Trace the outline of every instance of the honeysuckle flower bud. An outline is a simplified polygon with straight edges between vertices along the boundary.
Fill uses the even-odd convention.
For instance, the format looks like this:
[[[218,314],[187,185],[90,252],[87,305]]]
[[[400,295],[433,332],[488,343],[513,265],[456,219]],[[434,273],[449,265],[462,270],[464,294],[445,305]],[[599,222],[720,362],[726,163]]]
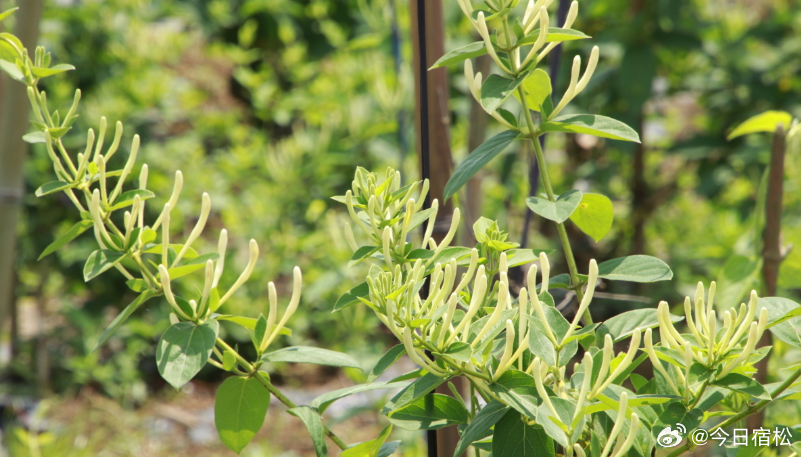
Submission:
[[[530,297],[531,305],[544,328],[546,337],[555,345],[559,344],[554,335],[546,317],[540,301],[536,292],[536,287],[532,280],[529,283],[529,289],[534,291]],[[529,278],[536,277],[536,265],[530,268],[529,273]]]
[[[506,307],[506,302],[508,298],[508,284],[504,282],[499,282],[498,302],[495,309],[486,323],[476,336],[473,342],[469,343],[474,347],[480,342],[482,338],[499,320]]]
[[[170,237],[169,233],[170,225],[170,215],[172,207],[171,207],[170,203],[166,203],[159,219],[164,220],[163,224],[164,226],[162,230],[162,264],[168,267],[169,263],[168,261],[169,245]]]
[[[99,175],[99,180],[101,200],[104,205],[108,206],[109,202],[108,200],[106,176],[106,164],[105,159],[102,155],[98,157],[97,163]]]
[[[449,346],[457,337],[461,333],[461,341],[465,343],[469,335],[469,324],[480,308],[488,286],[488,278],[485,272],[485,268],[482,264],[478,269],[476,276],[476,282],[474,285],[470,303],[464,317],[457,326],[450,338],[447,340],[446,345]]]
[[[692,303],[690,297],[685,297],[684,306],[684,310],[687,324],[691,332],[699,343],[700,342],[703,341],[702,337],[697,328],[694,321],[694,317],[692,311]]]
[[[629,432],[625,441],[621,444],[616,447],[614,452],[610,457],[619,457],[624,455],[631,447],[636,437],[640,424],[638,415],[632,412]],[[625,418],[625,414],[621,419],[620,416],[618,420],[621,421]]]
[[[227,246],[227,229],[222,229],[220,233],[218,244],[218,250],[219,258],[216,264],[214,278],[212,285],[212,288],[217,287],[218,284],[224,269],[225,257]]]
[[[168,204],[170,208],[174,208],[180,195],[183,185],[183,178],[182,174],[179,169],[175,174],[175,178],[173,190],[170,199],[168,200]],[[164,214],[163,212],[159,217],[154,224],[152,228],[155,232],[159,227],[163,222],[163,218]]]
[[[172,264],[172,266],[176,266],[190,248],[192,244],[200,235],[205,227],[210,211],[211,204],[209,194],[204,192],[202,195],[202,200],[200,216],[195,226],[178,254]]]
[[[527,65],[547,41],[547,37],[549,25],[549,17],[545,8],[544,7],[540,9],[538,16],[540,21],[540,29],[538,37],[534,44],[531,47],[526,57],[522,63],[522,66]],[[533,26],[534,22],[533,20],[529,26]]]
[[[460,212],[458,208],[454,208],[452,216],[451,223],[449,230],[445,236],[442,241],[437,247],[434,252],[431,258],[427,263],[427,266],[436,259],[439,254],[447,247],[452,240],[458,228],[460,220]],[[429,229],[430,229],[434,226],[430,226]],[[426,232],[428,235],[428,228]]]
[[[139,135],[134,135],[132,142],[130,154],[115,188],[110,197],[113,202],[122,190],[125,181],[132,170],[135,163],[140,145],[140,139]]]
[[[577,443],[573,445],[573,448],[575,452],[577,457],[586,457],[585,451],[584,451],[578,443]]]
[[[589,352],[585,352],[582,363],[583,367],[583,376],[582,383],[577,400],[578,400],[572,420],[574,423],[579,416],[580,416],[586,396],[589,391],[591,386],[593,366],[593,357]]]
[[[733,324],[734,318],[733,320],[732,314],[733,310],[726,310],[723,315],[723,327],[726,331],[719,343],[722,349],[727,345],[729,340],[733,334],[735,329]]]
[[[537,357],[536,357],[533,363],[533,377],[535,381],[535,385],[539,395],[548,408],[555,419],[560,420],[560,417],[553,405],[547,392],[544,387],[543,380],[544,377],[547,372],[548,366]]]
[[[506,275],[508,271],[508,265],[507,256],[506,252],[502,252],[500,256],[499,257],[499,273]]]
[[[479,34],[484,41],[489,55],[493,59],[500,69],[506,73],[511,73],[510,71],[499,58],[490,39],[490,35],[483,12],[479,12],[475,26]]]
[[[758,301],[758,297],[755,291],[752,290],[746,313],[741,313],[744,317],[733,337],[729,341],[724,352],[730,350],[735,347],[744,336],[749,329],[751,324],[754,320]]]
[[[716,315],[715,311],[710,311],[708,319],[709,334],[707,335],[708,355],[708,361],[709,367],[714,362],[715,356],[714,351],[716,340],[717,326],[717,322]]]
[[[476,24],[472,17],[473,8],[470,0],[457,0],[458,3],[462,11],[465,15],[470,21],[471,23]]]
[[[467,272],[463,274],[462,278],[454,291],[454,292],[458,293],[462,291],[467,285],[469,283],[475,272],[478,264],[479,255],[478,250],[474,248],[471,252],[470,264],[469,264]]]
[[[259,250],[257,242],[251,238],[249,245],[249,259],[248,264],[234,284],[220,300],[220,305],[224,304],[227,300],[250,276],[258,259]],[[294,300],[294,293],[293,298]]]
[[[654,369],[660,372],[675,394],[680,396],[681,394],[674,382],[671,376],[670,377],[659,360],[653,347],[652,336],[652,331],[650,328],[645,330],[644,341],[644,346],[647,354],[652,364]]]
[[[587,67],[582,77],[579,81],[576,87],[576,94],[580,93],[586,87],[596,68],[598,62],[599,56],[599,50],[598,46],[594,46],[591,52]]]
[[[392,229],[388,226],[385,227],[381,237],[382,243],[382,249],[384,257],[384,260],[387,266],[387,268],[391,270],[393,266],[390,248],[391,248],[392,238]]]
[[[619,399],[619,408],[616,422],[608,436],[607,441],[599,457],[606,457],[609,453],[619,434],[622,428],[626,418],[626,413],[628,409],[628,396],[626,392],[621,392]]]
[[[438,331],[437,340],[437,346],[442,350],[446,349],[444,343],[446,334],[452,329],[451,325],[458,301],[458,293],[452,293],[448,301],[447,306],[448,307]]]
[[[343,223],[344,229],[344,236],[346,241],[348,245],[354,252],[358,250],[358,245],[355,240],[351,225],[347,221]]]
[[[527,318],[525,317],[528,313],[528,292],[525,287],[520,290],[518,297],[518,334],[523,336],[525,330],[528,326]]]
[[[123,125],[121,121],[117,121],[115,125],[115,135],[112,143],[106,153],[105,157],[106,163],[110,160],[116,152],[119,146],[123,132]],[[99,156],[103,143],[102,141],[98,141],[95,152],[95,160]],[[105,131],[103,131],[103,136],[105,135]],[[101,119],[101,128],[102,126],[102,118]]]
[[[535,3],[533,0],[529,0],[523,16],[522,23],[524,30],[526,29],[529,23],[530,18],[531,20],[531,15],[534,13]]]
[[[436,217],[438,210],[438,200],[434,199],[431,204],[432,212],[428,219],[428,224],[422,240],[421,247],[425,248],[431,238],[432,233],[436,223]]]
[[[412,339],[412,329],[408,327],[404,327],[402,335],[402,341],[408,355],[413,362],[436,376],[443,377],[447,375],[447,372],[443,371],[436,366],[436,364],[428,360],[427,356],[418,351],[418,350],[414,345]]]
[[[112,247],[116,249],[120,249],[113,240],[106,229],[105,225],[102,218],[100,206],[100,194],[98,189],[94,189],[89,207],[90,213],[94,222],[94,227],[96,231],[96,237],[101,245],[101,247]]]
[[[158,268],[163,291],[166,299],[173,309],[176,314],[187,320],[192,320],[195,316],[189,316],[179,307],[173,294],[171,288],[169,272],[165,266],[162,263]]]
[[[657,316],[659,324],[660,334],[663,341],[663,344],[669,348],[678,347],[682,346],[675,338],[673,334],[670,330],[671,323],[670,320],[670,315],[667,302],[663,301],[659,303],[657,310]]]
[[[604,338],[604,345],[602,351],[602,363],[599,372],[588,399],[591,399],[595,397],[595,392],[600,392],[603,381],[607,376],[613,355],[613,341],[610,335],[608,333]]]
[[[204,318],[207,313],[209,302],[209,298],[213,280],[214,270],[214,265],[212,260],[207,260],[205,266],[205,270],[204,272],[205,276],[204,287],[202,292],[200,305],[198,314],[200,318]]]
[[[555,118],[558,114],[572,99],[576,91],[580,70],[581,57],[575,56],[573,60],[570,83],[567,90],[558,104],[549,117],[548,120]]]
[[[574,332],[581,318],[589,306],[593,296],[599,272],[597,264],[595,260],[591,258],[589,267],[587,287],[579,307],[569,329],[564,336],[561,344],[563,345]]]
[[[624,358],[609,376],[599,386],[594,389],[591,395],[592,397],[603,392],[609,384],[627,369],[631,364],[639,349],[641,338],[641,330],[636,327],[632,334],[629,349]],[[599,374],[599,379],[603,379],[600,376]]]
[[[280,333],[288,320],[296,311],[300,301],[302,284],[302,274],[300,268],[296,266],[293,270],[293,286],[292,295],[283,316],[275,327],[272,326],[275,321],[275,317],[277,313],[277,296],[274,285],[271,282],[268,286],[269,290],[270,312],[267,322],[267,331],[270,332],[268,337],[263,340],[259,350],[262,352],[267,349],[270,345]]]
[[[78,172],[76,175],[76,179],[81,179],[87,168],[88,167],[89,159],[91,156],[91,150],[95,139],[94,130],[90,128],[87,134],[87,142],[85,150],[81,155],[79,152],[78,161],[79,164],[78,168]]]
[[[577,1],[573,1],[570,7],[564,23],[561,28],[567,29],[571,28],[578,14],[578,6],[579,6]],[[552,42],[547,45],[539,54],[536,61],[538,63],[556,47],[560,42]],[[550,4],[550,0],[548,3]]]
[[[742,351],[738,357],[728,363],[720,373],[716,377],[717,380],[727,375],[740,364],[748,359],[753,351],[758,340],[758,330],[759,324],[753,321],[749,327],[749,334],[748,339]]]
[[[511,320],[507,319],[505,326],[506,331],[504,352],[499,363],[498,369],[493,376],[493,381],[497,380],[503,372],[507,368],[513,354],[513,347],[515,336],[515,331],[513,323]]]
[[[541,284],[540,293],[544,292],[548,292],[549,281],[550,267],[549,260],[546,254],[543,251],[539,256],[541,271]],[[536,291],[532,289],[530,290]]]

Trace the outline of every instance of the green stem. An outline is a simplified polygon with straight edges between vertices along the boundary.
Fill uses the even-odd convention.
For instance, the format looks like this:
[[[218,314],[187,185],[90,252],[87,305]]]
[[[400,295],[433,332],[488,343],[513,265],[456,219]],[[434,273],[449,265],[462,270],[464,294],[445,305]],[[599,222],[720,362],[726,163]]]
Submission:
[[[555,202],[556,198],[549,178],[542,148],[537,138],[534,134],[534,126],[530,111],[528,107],[522,87],[518,87],[523,104],[525,116],[531,132],[531,139],[533,143],[536,156],[539,165],[542,182],[547,194],[549,201]],[[580,302],[583,298],[583,294],[578,274],[578,270],[564,223],[557,223],[557,228],[567,263],[572,284]],[[586,325],[593,325],[593,320],[589,308],[588,308],[583,316]],[[594,285],[588,285],[588,287],[594,287]]]
[[[748,416],[749,416],[758,412],[773,401],[771,400],[761,400],[740,413],[731,417],[723,422],[717,425],[717,428],[724,428],[737,422]],[[793,374],[771,393],[771,398],[773,399],[777,397],[793,384],[801,375],[801,368],[798,368]],[[672,452],[666,457],[676,457],[689,450],[691,445],[689,439],[688,442],[683,445]]]

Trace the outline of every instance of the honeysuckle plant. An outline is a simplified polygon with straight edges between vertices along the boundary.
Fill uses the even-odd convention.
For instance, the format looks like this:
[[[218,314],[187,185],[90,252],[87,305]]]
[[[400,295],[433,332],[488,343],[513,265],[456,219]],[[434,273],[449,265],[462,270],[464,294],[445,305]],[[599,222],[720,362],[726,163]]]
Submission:
[[[318,457],[329,455],[326,436],[348,457],[391,455],[399,443],[387,441],[393,425],[416,431],[458,425],[461,437],[455,456],[472,446],[477,454],[489,450],[496,457],[546,455],[609,457],[652,455],[662,445],[676,456],[697,446],[690,439],[681,444],[664,433],[679,424],[689,433],[711,419],[722,429],[778,400],[798,400],[801,368],[774,385],[762,386],[751,378],[755,363],[771,349],[755,347],[767,328],[787,344],[801,347],[798,330],[801,306],[785,299],[750,297],[749,304],[714,306],[715,285],[702,286],[678,308],[684,315],[672,315],[669,304],[627,312],[601,323],[592,323],[592,300],[600,281],[653,282],[673,277],[668,265],[654,257],[636,256],[588,264],[585,275],[578,272],[562,224],[569,217],[587,232],[602,236],[602,228],[572,214],[587,195],[567,193],[556,199],[547,183],[548,198],[528,202],[535,212],[558,223],[570,271],[552,277],[547,251],[524,249],[509,241],[497,222],[481,218],[474,225],[476,247],[452,246],[461,219],[456,208],[449,231],[439,242],[432,237],[439,203],[423,208],[429,187],[427,180],[401,186],[401,175],[391,168],[380,174],[357,168],[351,190],[335,199],[345,204],[353,223],[346,225],[343,236],[354,252],[350,264],[371,263],[366,279],[335,302],[334,311],[350,306],[369,306],[398,341],[367,374],[366,383],[320,395],[308,405],[296,405],[275,387],[265,369],[267,362],[313,363],[360,369],[360,363],[344,353],[309,347],[272,348],[300,304],[302,280],[299,268],[294,270],[293,293],[282,313],[274,284],[268,286],[268,308],[256,317],[221,314],[226,301],[249,279],[258,258],[258,244],[251,239],[248,263],[236,281],[227,287],[221,281],[228,241],[227,231],[221,229],[216,252],[200,254],[191,247],[204,233],[212,207],[209,194],[201,195],[200,215],[186,239],[176,241],[169,231],[184,181],[177,171],[173,191],[151,223],[144,210],[157,196],[147,189],[148,167],[136,164],[140,138],[134,135],[126,163],[121,171],[106,168],[121,145],[122,125],[117,122],[112,141],[106,147],[107,120],[100,118],[97,136],[90,128],[84,152],[70,153],[61,140],[75,121],[81,91],[63,117],[50,109],[38,80],[73,68],[67,65],[50,66],[50,54],[37,47],[33,60],[13,34],[0,35],[0,68],[27,87],[35,131],[24,137],[30,143],[42,143],[52,161],[56,180],[37,189],[37,197],[62,191],[80,212],[82,220],[45,250],[44,257],[90,229],[99,247],[87,259],[83,274],[88,281],[114,268],[138,296],[112,322],[97,344],[102,345],[144,302],[161,297],[170,310],[171,325],[158,342],[156,359],[160,375],[177,389],[192,379],[206,363],[231,373],[216,393],[215,420],[222,443],[239,453],[262,427],[272,395],[307,426]],[[533,139],[545,131],[586,131],[606,125],[601,133],[629,131],[598,117],[575,119],[555,116],[586,86],[598,57],[594,49],[589,69],[580,80],[576,69],[565,97],[554,108],[536,65],[559,40],[585,37],[570,29],[578,11],[575,2],[562,29],[549,27],[547,0],[529,4],[521,21],[509,22],[517,1],[488,0],[485,11],[474,11],[468,0],[459,3],[483,38],[477,47],[450,56],[488,52],[506,76],[484,80],[468,71],[471,88],[510,131],[490,141],[507,144],[521,136]],[[390,423],[375,440],[348,446],[323,424],[322,415],[334,401],[357,392],[384,388],[402,389],[383,407]],[[250,334],[257,355],[250,361],[219,337],[220,320],[244,327]],[[572,289],[578,297],[578,311],[566,317],[556,308],[550,291],[556,288]],[[523,108],[524,124],[499,105],[513,92],[492,89],[512,78]],[[420,368],[384,383],[376,380],[405,354]],[[174,280],[190,274],[202,275],[203,287],[182,297]],[[510,288],[509,267],[531,264],[520,291]],[[469,392],[460,392],[451,381],[459,376],[468,380]],[[432,392],[446,382],[454,396]],[[490,33],[487,21],[501,22],[502,30]],[[455,183],[466,176],[464,163],[454,176]],[[539,108],[541,122],[535,123],[530,109]],[[537,158],[545,164],[536,140]]]

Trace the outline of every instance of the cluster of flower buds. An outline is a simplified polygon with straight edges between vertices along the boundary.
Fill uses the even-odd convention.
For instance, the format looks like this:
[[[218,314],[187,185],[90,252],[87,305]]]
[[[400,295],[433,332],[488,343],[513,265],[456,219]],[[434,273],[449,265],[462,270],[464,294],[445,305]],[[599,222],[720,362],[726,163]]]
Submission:
[[[742,303],[738,310],[732,308],[723,312],[722,327],[718,327],[717,313],[714,309],[714,303],[716,284],[712,281],[708,293],[708,300],[704,299],[705,290],[703,284],[699,282],[693,303],[690,297],[686,297],[684,304],[685,317],[690,334],[680,334],[673,325],[667,302],[660,302],[658,309],[659,327],[662,347],[677,351],[683,355],[683,368],[675,364],[671,364],[674,368],[674,372],[671,376],[658,360],[650,329],[645,332],[645,347],[654,367],[666,380],[671,389],[678,395],[683,395],[679,386],[683,387],[685,399],[692,394],[689,384],[689,370],[692,363],[698,363],[709,369],[718,370],[714,379],[720,379],[739,367],[747,365],[757,343],[768,326],[768,312],[766,308],[762,308],[757,319],[758,297],[756,292],[752,291],[748,305]]]
[[[533,38],[519,40],[506,26],[495,31],[489,29],[484,12],[480,11],[473,19],[474,10],[470,0],[459,0],[460,8],[469,19],[482,39],[488,54],[502,71],[514,78],[519,78],[529,71],[560,43],[556,41],[548,42],[548,33],[550,21],[547,9],[554,0],[529,0],[522,21],[522,31],[526,38]],[[549,115],[548,120],[555,118],[569,102],[585,89],[596,68],[599,56],[599,50],[596,45],[592,49],[586,70],[580,78],[581,57],[576,56],[573,61],[570,84],[560,101]],[[473,97],[480,102],[483,77],[482,72],[474,73],[472,62],[468,58],[465,62],[464,72],[468,87]],[[578,14],[578,2],[573,1],[561,28],[568,29],[572,27]],[[500,1],[498,5],[486,2],[495,12],[492,17],[507,15],[511,13],[511,8],[505,5],[510,2]],[[487,112],[502,124],[509,128],[516,128],[495,109],[488,109]],[[499,56],[499,52],[506,52],[510,59],[504,59]],[[535,25],[539,25],[539,29],[535,30]],[[502,18],[505,25],[506,19]]]

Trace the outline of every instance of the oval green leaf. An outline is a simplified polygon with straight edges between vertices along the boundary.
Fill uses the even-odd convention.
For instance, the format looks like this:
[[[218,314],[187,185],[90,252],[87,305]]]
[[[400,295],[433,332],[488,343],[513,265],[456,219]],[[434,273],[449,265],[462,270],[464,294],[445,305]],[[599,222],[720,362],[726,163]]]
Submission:
[[[583,133],[605,138],[639,143],[640,140],[637,132],[627,125],[614,119],[605,116],[586,114],[580,114],[578,115],[567,115],[558,117],[550,121],[541,124],[540,129],[541,133],[552,132]]]
[[[215,424],[221,440],[225,445],[236,453],[240,453],[253,438],[263,424],[270,402],[270,393],[255,378],[231,377],[223,382],[217,392],[215,402]]]
[[[532,211],[540,216],[558,223],[562,223],[570,217],[579,205],[582,199],[582,193],[578,190],[572,190],[560,195],[554,203],[545,198],[535,197],[529,197],[526,201],[528,206]]]
[[[156,356],[157,367],[162,377],[175,388],[179,389],[196,375],[208,361],[215,344],[219,328],[219,322],[212,320],[199,325],[188,322],[182,322],[174,324],[165,331],[157,345]]]
[[[598,265],[599,277],[604,279],[645,283],[668,280],[672,279],[673,273],[667,264],[658,258],[644,255],[634,255],[605,261]]]
[[[571,221],[573,221],[580,230],[592,238],[597,243],[611,230],[614,215],[612,201],[607,197],[601,194],[587,193],[582,195],[581,201],[576,209],[570,217]]]
[[[446,201],[454,194],[474,175],[491,160],[512,143],[518,137],[518,132],[511,130],[507,130],[493,137],[485,142],[466,157],[454,171],[447,183],[444,190],[444,198]]]

